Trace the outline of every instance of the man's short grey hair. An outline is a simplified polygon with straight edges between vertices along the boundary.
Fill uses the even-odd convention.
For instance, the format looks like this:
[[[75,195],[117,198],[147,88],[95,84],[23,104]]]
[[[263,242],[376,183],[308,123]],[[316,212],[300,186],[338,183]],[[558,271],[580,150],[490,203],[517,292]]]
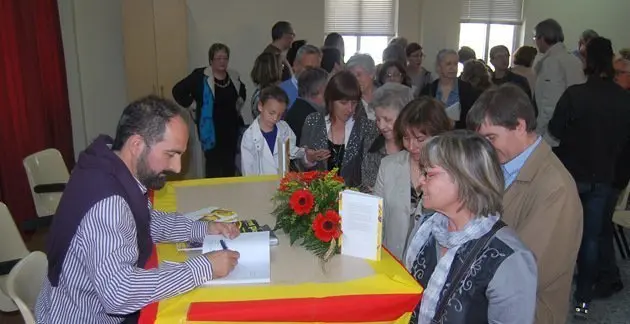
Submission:
[[[373,75],[376,69],[375,67],[375,63],[372,57],[368,54],[355,54],[350,58],[346,64],[346,69],[350,70],[355,67],[359,67],[365,70],[368,74]]]
[[[473,132],[465,130],[457,130],[444,133],[431,138],[424,146],[421,151],[420,162],[423,167],[441,167],[458,187],[458,196],[461,207],[468,210],[476,217],[486,217],[492,215],[500,216],[503,211],[504,177],[497,153],[488,140]]]
[[[537,39],[542,38],[547,44],[552,45],[557,43],[564,42],[565,37],[561,26],[556,20],[552,19],[547,19],[537,24],[534,29],[535,38]]]
[[[398,83],[389,82],[381,86],[374,92],[372,100],[369,105],[372,109],[381,108],[392,109],[399,112],[410,102],[414,99],[412,88]]]
[[[458,57],[458,52],[453,49],[442,49],[437,53],[436,60],[436,67],[440,65],[440,63],[444,60],[446,56],[450,55],[454,55]]]
[[[310,44],[307,44],[300,47],[297,52],[295,60],[299,62],[302,58],[304,56],[310,54],[316,54],[320,57],[322,57],[322,53],[320,49],[315,46]]]
[[[312,98],[318,95],[322,89],[326,84],[328,80],[328,73],[324,69],[320,68],[313,68],[309,67],[304,70],[298,77],[298,96],[302,98]]]

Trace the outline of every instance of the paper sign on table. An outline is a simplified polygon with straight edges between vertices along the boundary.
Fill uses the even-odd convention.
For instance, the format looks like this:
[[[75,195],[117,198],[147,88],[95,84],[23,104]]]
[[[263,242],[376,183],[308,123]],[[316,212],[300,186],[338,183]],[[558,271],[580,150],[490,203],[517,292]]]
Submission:
[[[232,272],[227,276],[223,278],[208,281],[203,285],[220,285],[239,284],[266,283],[270,283],[270,255],[269,232],[252,232],[240,234],[237,238],[230,240],[220,235],[207,235],[204,240],[203,245],[203,253],[206,253],[218,250],[222,250],[220,240],[224,240],[228,249],[239,252],[240,256],[238,264]]]
[[[342,239],[341,240],[341,254],[372,260],[380,260],[381,253],[382,231],[382,198],[376,196],[349,190],[345,190],[340,193],[339,210],[341,218]]]

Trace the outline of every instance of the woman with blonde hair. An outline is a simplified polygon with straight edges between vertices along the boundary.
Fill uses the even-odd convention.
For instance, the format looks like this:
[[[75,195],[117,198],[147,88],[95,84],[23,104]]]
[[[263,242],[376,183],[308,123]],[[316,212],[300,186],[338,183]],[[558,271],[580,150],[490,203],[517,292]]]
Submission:
[[[425,288],[422,300],[412,315],[411,323],[465,323],[469,324],[494,323],[532,324],[534,319],[537,279],[537,266],[534,256],[520,240],[514,231],[508,228],[500,219],[503,209],[504,178],[497,154],[488,140],[471,131],[462,130],[445,133],[432,138],[424,146],[420,155],[422,174],[420,180],[423,193],[423,207],[437,211],[415,227],[404,257],[404,264],[417,281]]]

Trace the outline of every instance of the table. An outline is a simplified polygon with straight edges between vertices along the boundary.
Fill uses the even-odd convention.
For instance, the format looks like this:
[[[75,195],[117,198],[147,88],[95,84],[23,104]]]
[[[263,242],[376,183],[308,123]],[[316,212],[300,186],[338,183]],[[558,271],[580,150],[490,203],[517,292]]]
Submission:
[[[324,268],[317,258],[299,246],[290,246],[288,237],[280,231],[278,235],[280,244],[271,248],[271,284],[253,285],[201,287],[182,295],[151,304],[142,310],[140,323],[242,323],[246,322],[267,323],[408,323],[411,312],[420,299],[422,288],[396,259],[384,249],[380,263],[337,254]],[[188,212],[211,206],[223,207],[236,211],[242,220],[255,219],[261,224],[268,224],[273,227],[275,220],[270,213],[273,207],[270,199],[278,185],[278,176],[258,176],[215,179],[205,179],[170,182],[161,190],[152,195],[154,208],[158,210]],[[189,256],[177,251],[174,244],[157,244],[146,267],[152,268],[165,260],[183,262]]]

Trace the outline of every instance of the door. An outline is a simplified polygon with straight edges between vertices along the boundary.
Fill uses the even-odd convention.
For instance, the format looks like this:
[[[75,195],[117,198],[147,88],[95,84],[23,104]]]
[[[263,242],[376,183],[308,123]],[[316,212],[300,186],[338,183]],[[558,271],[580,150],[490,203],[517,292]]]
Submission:
[[[154,0],[124,0],[122,5],[123,29],[124,50],[128,100],[131,101],[150,94],[158,94],[157,73],[158,69],[156,52],[154,24],[153,3]]]

